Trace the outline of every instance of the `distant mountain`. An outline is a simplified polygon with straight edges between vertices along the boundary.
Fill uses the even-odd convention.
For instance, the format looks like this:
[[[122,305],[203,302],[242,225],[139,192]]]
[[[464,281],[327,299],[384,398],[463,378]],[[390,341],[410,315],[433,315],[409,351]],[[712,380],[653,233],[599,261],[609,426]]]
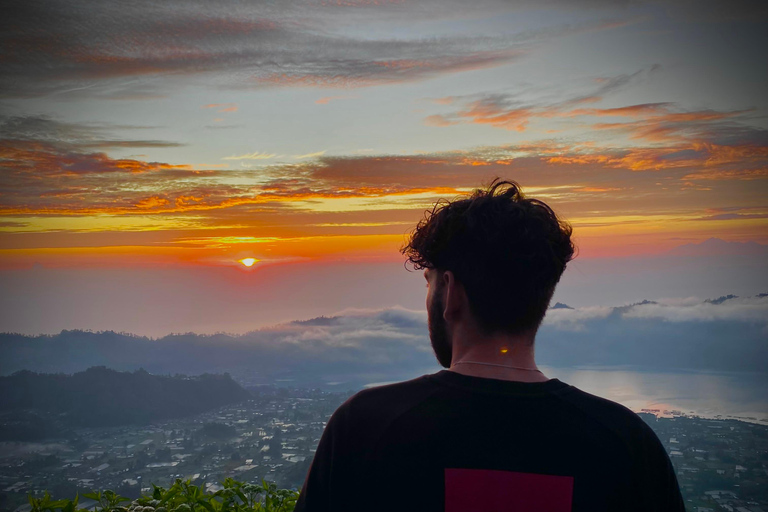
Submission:
[[[143,368],[154,374],[191,374],[228,372],[247,385],[271,384],[277,382],[300,384],[311,387],[325,381],[348,382],[350,374],[372,376],[375,381],[391,380],[394,374],[408,375],[419,369],[437,366],[429,348],[424,314],[404,310],[383,310],[376,313],[375,325],[369,325],[371,318],[358,316],[323,317],[279,325],[240,335],[219,334],[209,335],[191,333],[170,335],[155,339],[114,332],[64,331],[57,335],[32,336],[0,332],[0,375],[7,375],[23,369],[51,373],[74,373],[92,366],[104,366],[125,371]]]
[[[61,425],[99,427],[132,424],[144,424],[159,420],[196,414],[225,404],[239,402],[249,398],[251,394],[226,375],[205,374],[196,377],[152,375],[142,369],[131,373],[120,372],[102,367],[93,367],[74,375],[56,374],[42,374],[29,371],[21,371],[6,377],[0,377],[0,413],[5,418],[22,418],[26,415],[31,417],[50,418]],[[10,434],[0,426],[0,439]],[[3,421],[4,426],[14,423]],[[15,431],[20,429],[12,425]]]
[[[618,306],[613,308],[613,313],[625,313],[631,310],[637,306],[657,305],[658,302],[645,299],[644,300],[627,305],[623,306]]]
[[[0,376],[23,370],[74,373],[96,365],[125,371],[143,368],[154,374],[192,374],[229,372],[242,385],[278,384],[302,387],[340,386],[332,389],[351,389],[368,383],[394,381],[439,370],[431,349],[425,312],[396,308],[335,315],[272,326],[241,335],[203,335],[190,333],[154,339],[111,332],[66,331],[54,336],[29,336],[17,334],[0,334]],[[594,307],[574,308],[560,303],[549,309],[537,337],[536,350],[539,364],[564,367],[585,366],[632,366],[650,370],[679,369],[715,371],[747,371],[768,373],[765,363],[768,359],[768,297],[763,295],[735,297],[726,295],[704,301],[643,301],[619,307]]]
[[[556,304],[550,307],[552,308],[549,309],[575,309],[565,304],[560,302],[556,302]]]
[[[721,304],[729,300],[738,298],[738,296],[732,294],[728,294],[728,295],[717,297],[719,298],[713,299],[708,299],[703,302],[707,303],[714,304],[716,305]],[[763,294],[759,295],[757,296],[759,297]]]

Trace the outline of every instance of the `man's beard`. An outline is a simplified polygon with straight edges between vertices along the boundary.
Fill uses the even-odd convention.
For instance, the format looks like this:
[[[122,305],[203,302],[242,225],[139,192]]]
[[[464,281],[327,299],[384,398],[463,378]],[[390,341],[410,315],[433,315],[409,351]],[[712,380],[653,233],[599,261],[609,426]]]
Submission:
[[[428,311],[428,325],[430,338],[432,347],[439,364],[445,368],[449,368],[452,360],[452,350],[445,320],[443,316],[444,307],[441,300],[435,299],[432,302]]]

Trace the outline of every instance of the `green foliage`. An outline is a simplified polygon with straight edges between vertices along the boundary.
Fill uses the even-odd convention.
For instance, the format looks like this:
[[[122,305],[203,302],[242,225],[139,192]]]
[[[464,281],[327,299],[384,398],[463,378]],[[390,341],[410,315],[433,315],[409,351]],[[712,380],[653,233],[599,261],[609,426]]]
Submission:
[[[83,494],[83,497],[97,501],[96,510],[99,511],[107,512],[116,510],[120,503],[130,501],[130,499],[121,496],[110,490],[101,491]]]
[[[38,512],[59,510],[62,512],[75,512],[77,509],[78,499],[77,495],[74,500],[52,500],[50,495],[47,490],[42,498],[35,498],[30,495],[27,497],[31,506],[31,512]]]
[[[190,480],[183,481],[179,479],[168,489],[153,485],[153,493],[149,496],[144,495],[126,505],[120,504],[131,501],[109,490],[83,494],[83,497],[97,501],[96,512],[293,512],[299,493],[295,490],[280,489],[273,483],[262,480],[261,485],[245,483],[228,478],[223,483],[224,488],[212,494],[204,491],[200,486],[192,485]],[[47,490],[42,498],[28,497],[33,512],[77,512],[86,510],[78,507],[79,496],[72,500],[52,500]]]

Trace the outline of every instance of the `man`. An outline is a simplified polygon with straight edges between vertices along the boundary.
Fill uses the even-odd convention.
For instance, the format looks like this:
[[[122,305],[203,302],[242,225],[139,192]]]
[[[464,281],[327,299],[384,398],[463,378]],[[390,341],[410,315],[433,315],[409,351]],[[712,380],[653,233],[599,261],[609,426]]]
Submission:
[[[621,405],[588,394],[544,374],[535,366],[534,339],[560,277],[574,253],[570,228],[544,202],[525,198],[516,183],[496,180],[487,190],[477,190],[471,197],[438,204],[420,222],[403,252],[415,267],[425,269],[429,334],[437,360],[446,370],[406,382],[361,391],[338,408],[325,429],[296,507],[296,512],[392,511],[479,512],[685,511],[671,461],[654,433],[639,417]]]

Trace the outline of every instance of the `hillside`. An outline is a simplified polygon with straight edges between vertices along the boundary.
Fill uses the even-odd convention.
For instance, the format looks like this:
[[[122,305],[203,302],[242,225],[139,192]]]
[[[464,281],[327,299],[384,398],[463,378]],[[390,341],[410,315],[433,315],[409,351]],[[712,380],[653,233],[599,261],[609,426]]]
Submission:
[[[164,419],[196,414],[225,404],[239,402],[249,398],[250,394],[228,376],[206,374],[194,377],[153,375],[143,370],[120,372],[102,367],[92,367],[85,371],[71,375],[59,374],[41,374],[23,370],[7,377],[0,377],[0,413],[4,417],[0,431],[0,441],[23,437],[43,437],[51,434],[50,429],[41,429],[39,424],[32,431],[28,430],[42,419],[48,423],[64,427],[101,427],[132,424],[141,424]]]

